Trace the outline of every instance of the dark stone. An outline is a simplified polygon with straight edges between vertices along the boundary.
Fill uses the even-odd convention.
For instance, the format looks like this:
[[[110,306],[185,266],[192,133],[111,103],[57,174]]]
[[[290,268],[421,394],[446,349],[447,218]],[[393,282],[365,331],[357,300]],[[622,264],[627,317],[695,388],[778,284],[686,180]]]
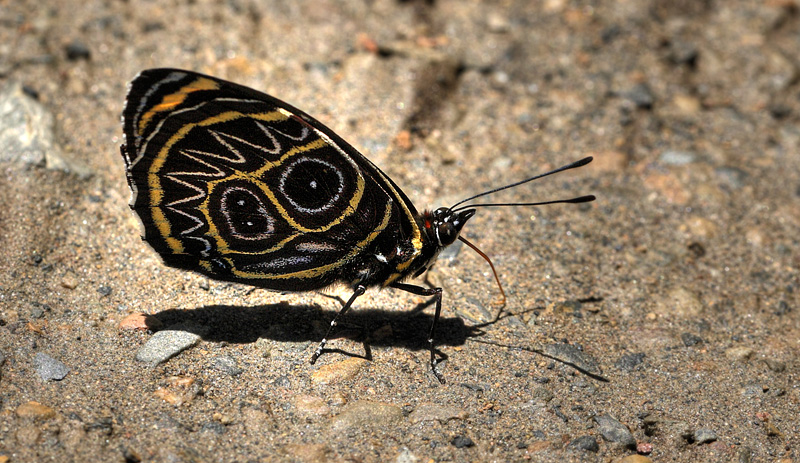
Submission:
[[[697,242],[693,242],[688,245],[688,247],[689,251],[693,254],[695,258],[700,258],[706,255],[706,251],[705,247],[701,244]]]
[[[636,442],[629,429],[615,418],[607,414],[605,415],[594,416],[594,421],[598,424],[598,429],[606,441],[617,443],[628,448],[635,448]]]
[[[213,363],[213,367],[218,370],[223,372],[231,376],[236,376],[242,373],[244,370],[238,366],[236,362],[232,357],[228,356],[219,356],[214,359]]]
[[[568,444],[568,447],[574,449],[592,452],[599,452],[599,446],[597,441],[594,437],[586,435],[587,436],[582,436],[575,439]]]
[[[791,107],[785,104],[781,103],[776,103],[778,104],[773,104],[768,107],[770,114],[774,119],[779,120],[784,119],[790,116],[792,112]]]
[[[76,39],[66,46],[65,49],[66,56],[69,61],[75,61],[83,59],[85,60],[89,60],[91,56],[91,53],[87,45],[80,41]]]
[[[694,44],[678,40],[671,40],[669,46],[669,60],[675,64],[682,65],[686,65],[690,67],[695,67],[699,53],[697,48]]]
[[[633,353],[631,354],[626,354],[619,358],[615,364],[616,368],[623,371],[630,371],[634,370],[634,368],[643,363],[644,358],[646,357],[644,353]]]
[[[701,344],[705,341],[701,337],[687,332],[681,333],[681,340],[686,347],[696,346],[695,345]]]
[[[643,83],[635,86],[624,95],[640,109],[650,109],[654,106],[655,99],[649,86]]]
[[[455,437],[451,440],[451,444],[457,448],[464,448],[471,447],[475,445],[473,441],[467,436],[460,435]]]

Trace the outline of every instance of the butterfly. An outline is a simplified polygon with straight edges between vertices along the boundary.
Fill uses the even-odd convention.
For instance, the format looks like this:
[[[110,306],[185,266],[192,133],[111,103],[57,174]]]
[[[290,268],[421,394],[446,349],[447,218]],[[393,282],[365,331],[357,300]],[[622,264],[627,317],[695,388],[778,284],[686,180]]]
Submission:
[[[490,262],[487,256],[459,235],[478,207],[589,202],[594,196],[536,203],[473,203],[474,199],[589,163],[591,156],[544,174],[469,197],[451,206],[419,212],[395,182],[337,134],[306,113],[278,99],[245,86],[190,71],[174,69],[150,69],[141,72],[130,84],[122,118],[124,141],[120,148],[131,193],[130,206],[142,223],[143,239],[160,255],[166,265],[203,274],[210,278],[279,291],[311,291],[342,283],[354,292],[335,316],[310,362],[318,360],[337,322],[369,287],[390,287],[435,300],[435,313],[428,334],[431,372],[442,383],[446,382],[437,368],[435,333],[442,309],[442,287],[422,287],[405,282],[431,269],[442,249],[461,239]]]

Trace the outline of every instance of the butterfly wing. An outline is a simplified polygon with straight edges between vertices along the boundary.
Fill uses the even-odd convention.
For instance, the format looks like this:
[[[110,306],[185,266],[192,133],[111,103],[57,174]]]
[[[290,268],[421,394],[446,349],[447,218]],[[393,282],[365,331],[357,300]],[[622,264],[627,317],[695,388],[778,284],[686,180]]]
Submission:
[[[400,189],[374,165],[324,125],[303,112],[269,95],[226,81],[187,71],[168,69],[150,69],[142,72],[131,82],[123,117],[125,141],[121,149],[132,194],[131,206],[143,223],[143,237],[162,257],[167,265],[202,273],[214,278],[281,290],[304,290],[322,288],[352,273],[348,268],[380,239],[407,240],[418,251],[420,232],[414,219],[417,213]],[[415,256],[413,252],[405,257],[410,262]]]

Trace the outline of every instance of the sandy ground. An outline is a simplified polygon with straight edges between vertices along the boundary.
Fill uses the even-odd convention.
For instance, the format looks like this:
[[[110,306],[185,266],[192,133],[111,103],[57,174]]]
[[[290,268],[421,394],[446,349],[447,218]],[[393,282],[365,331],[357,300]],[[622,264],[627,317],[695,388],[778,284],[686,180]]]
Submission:
[[[795,1],[410,1],[210,1],[129,2],[0,0],[0,237],[0,463],[44,461],[164,462],[371,461],[651,461],[800,462],[800,344],[800,233],[800,16]],[[433,314],[424,299],[394,290],[372,291],[359,300],[327,353],[313,366],[308,360],[348,290],[284,295],[215,281],[164,267],[156,254],[140,240],[119,153],[121,111],[128,81],[141,69],[163,66],[186,68],[230,79],[278,96],[314,115],[365,153],[402,187],[420,209],[451,204],[462,197],[590,155],[596,160],[584,169],[498,195],[498,201],[533,201],[593,193],[598,201],[578,206],[484,209],[466,226],[465,235],[492,256],[509,297],[503,318],[491,324],[498,292],[486,263],[466,247],[447,253],[427,279],[445,290],[440,339],[445,386],[428,372],[424,336]],[[187,339],[188,348],[156,366],[135,359],[143,345],[164,333]]]

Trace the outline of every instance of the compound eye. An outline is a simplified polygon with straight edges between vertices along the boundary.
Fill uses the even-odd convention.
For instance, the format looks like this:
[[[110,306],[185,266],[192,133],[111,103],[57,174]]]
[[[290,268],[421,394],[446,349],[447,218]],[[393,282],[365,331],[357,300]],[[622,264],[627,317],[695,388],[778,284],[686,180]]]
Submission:
[[[456,239],[458,235],[458,232],[453,224],[449,222],[440,222],[437,227],[437,236],[439,241],[442,246],[446,246],[452,244]]]
[[[438,218],[442,218],[448,215],[450,212],[449,208],[444,207],[440,207],[434,211],[433,215]]]

